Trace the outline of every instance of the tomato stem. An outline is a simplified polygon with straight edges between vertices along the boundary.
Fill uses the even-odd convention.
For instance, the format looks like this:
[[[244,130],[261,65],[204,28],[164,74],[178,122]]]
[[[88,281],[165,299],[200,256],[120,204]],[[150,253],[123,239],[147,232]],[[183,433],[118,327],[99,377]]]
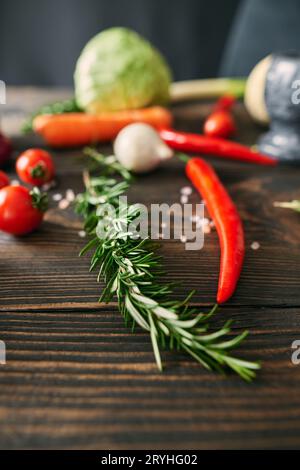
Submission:
[[[37,165],[30,170],[30,175],[34,178],[44,178],[46,174],[46,171],[44,166],[42,163],[38,163]]]
[[[30,191],[30,195],[32,199],[32,203],[33,207],[41,211],[41,212],[45,212],[47,210],[48,206],[48,195],[45,193],[41,193],[41,191],[36,187],[35,187]]]

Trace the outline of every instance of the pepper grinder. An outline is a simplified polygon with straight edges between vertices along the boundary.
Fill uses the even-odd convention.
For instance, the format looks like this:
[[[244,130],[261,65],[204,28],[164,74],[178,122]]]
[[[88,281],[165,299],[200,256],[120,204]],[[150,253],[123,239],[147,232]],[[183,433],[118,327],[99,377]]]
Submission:
[[[271,64],[266,77],[265,94],[265,103],[271,121],[270,130],[259,139],[258,144],[259,151],[277,158],[283,162],[300,164],[300,55],[295,53],[289,53],[285,54],[273,54]]]

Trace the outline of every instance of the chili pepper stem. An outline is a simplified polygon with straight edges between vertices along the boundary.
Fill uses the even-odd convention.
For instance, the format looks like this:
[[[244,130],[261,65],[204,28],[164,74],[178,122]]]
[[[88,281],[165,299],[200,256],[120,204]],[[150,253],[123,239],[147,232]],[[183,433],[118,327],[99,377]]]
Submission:
[[[176,155],[178,158],[180,160],[185,163],[189,163],[187,162],[189,161],[191,157],[190,158],[187,154],[181,153],[176,153]]]

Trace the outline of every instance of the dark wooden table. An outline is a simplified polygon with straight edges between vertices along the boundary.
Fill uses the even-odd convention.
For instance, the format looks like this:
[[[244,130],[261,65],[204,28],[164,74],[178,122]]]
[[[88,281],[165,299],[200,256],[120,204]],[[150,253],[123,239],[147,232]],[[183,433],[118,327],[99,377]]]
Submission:
[[[300,448],[300,365],[292,365],[292,341],[300,339],[300,214],[273,208],[273,201],[300,198],[299,170],[281,167],[274,169],[212,159],[214,166],[236,202],[245,226],[247,245],[245,265],[236,294],[219,312],[215,325],[233,317],[236,333],[249,328],[252,334],[239,351],[245,358],[263,360],[263,368],[254,383],[249,385],[232,375],[225,378],[206,371],[184,355],[164,352],[165,370],[163,374],[157,372],[148,335],[141,332],[133,333],[125,327],[115,305],[104,306],[97,303],[102,286],[96,283],[96,275],[88,272],[88,259],[79,259],[78,254],[85,241],[78,236],[82,222],[74,216],[71,209],[61,211],[53,200],[45,222],[39,231],[25,238],[16,239],[0,234],[0,299],[0,339],[6,342],[8,364],[0,366],[0,448],[171,449]],[[163,241],[162,251],[169,280],[181,281],[175,296],[182,299],[189,289],[197,289],[193,304],[207,309],[214,304],[217,284],[219,256],[217,235],[213,232],[206,236],[204,250],[185,252],[183,244],[177,241]],[[18,126],[26,113],[40,104],[67,95],[65,91],[10,89],[3,124],[5,130],[14,136],[16,154],[27,147],[41,144],[35,137],[21,137]],[[187,183],[182,163],[165,164],[158,172],[138,179],[130,193],[131,200],[142,202],[179,202],[179,189]],[[85,163],[80,151],[54,152],[58,173],[58,186],[49,193],[63,193],[70,187],[77,193],[82,189],[81,173]],[[177,126],[183,129],[197,130],[209,108],[207,104],[176,107]],[[239,139],[249,144],[254,143],[259,132],[241,107],[238,111],[240,127]],[[261,245],[257,251],[250,248],[254,241]],[[192,201],[197,202],[197,195],[193,194]]]

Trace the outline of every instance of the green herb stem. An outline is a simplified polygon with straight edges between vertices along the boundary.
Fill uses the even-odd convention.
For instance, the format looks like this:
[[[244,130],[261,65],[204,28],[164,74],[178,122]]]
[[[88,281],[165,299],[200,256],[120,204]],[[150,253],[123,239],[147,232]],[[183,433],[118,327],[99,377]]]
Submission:
[[[105,285],[100,301],[108,303],[116,296],[120,311],[127,325],[138,325],[150,335],[156,362],[159,370],[163,369],[160,348],[182,350],[208,369],[223,372],[230,369],[247,381],[251,381],[260,367],[258,363],[246,361],[232,356],[229,352],[239,346],[249,333],[245,332],[234,337],[230,336],[231,332],[231,322],[227,322],[221,329],[211,332],[209,321],[217,309],[217,305],[207,314],[198,312],[188,306],[193,292],[183,301],[172,300],[174,289],[173,284],[160,282],[161,261],[156,252],[157,247],[151,240],[136,238],[133,233],[128,233],[128,226],[141,214],[138,205],[131,205],[126,208],[119,204],[118,197],[124,194],[129,186],[130,174],[112,157],[107,158],[92,149],[87,149],[85,153],[97,161],[102,170],[100,176],[92,177],[85,175],[86,191],[77,198],[77,212],[83,216],[85,221],[85,229],[92,238],[80,254],[91,252],[91,271],[98,270],[98,280],[104,279]],[[115,217],[113,221],[104,211],[99,210],[104,201],[115,208]],[[97,236],[99,226],[106,235],[102,239]],[[121,175],[121,182],[111,175]]]

